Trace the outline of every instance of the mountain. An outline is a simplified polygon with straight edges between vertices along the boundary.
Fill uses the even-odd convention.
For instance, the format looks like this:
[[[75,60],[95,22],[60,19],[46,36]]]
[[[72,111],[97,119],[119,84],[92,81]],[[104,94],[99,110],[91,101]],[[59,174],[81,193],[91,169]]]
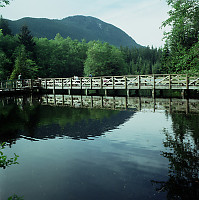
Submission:
[[[110,24],[104,22],[96,18],[89,16],[84,16],[76,15],[78,16],[73,16],[65,18],[61,20],[56,19],[36,18],[28,18],[30,17],[20,19],[15,21],[8,20],[8,24],[13,34],[19,34],[20,30],[23,25],[27,25],[33,36],[38,37],[45,37],[49,39],[54,39],[55,35],[59,32],[63,38],[70,37],[70,38],[80,40],[85,39],[87,42],[93,40],[98,40],[109,43],[116,46],[140,47],[140,45],[136,43],[134,39],[133,39],[122,30]]]

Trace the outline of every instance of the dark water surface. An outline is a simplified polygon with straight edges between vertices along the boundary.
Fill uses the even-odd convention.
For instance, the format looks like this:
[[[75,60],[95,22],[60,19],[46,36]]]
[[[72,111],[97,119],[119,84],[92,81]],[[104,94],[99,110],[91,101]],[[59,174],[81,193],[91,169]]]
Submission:
[[[135,200],[146,200],[150,199],[159,200],[183,199],[196,200],[199,196],[199,126],[199,114],[179,112],[169,113],[164,110],[158,110],[146,109],[141,111],[131,110],[116,110],[81,108],[74,108],[59,106],[42,105],[38,102],[30,103],[18,100],[16,105],[12,100],[6,101],[0,100],[0,142],[6,142],[6,147],[2,151],[8,158],[13,157],[14,153],[19,154],[18,163],[4,169],[0,167],[0,200],[4,200],[15,194],[25,200],[98,200],[124,200],[128,199]]]

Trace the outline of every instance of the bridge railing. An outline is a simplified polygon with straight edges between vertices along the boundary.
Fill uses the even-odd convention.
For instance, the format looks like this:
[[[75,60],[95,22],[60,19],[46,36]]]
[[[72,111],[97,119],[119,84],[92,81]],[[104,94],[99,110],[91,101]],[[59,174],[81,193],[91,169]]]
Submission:
[[[25,88],[30,89],[36,87],[40,87],[40,80],[36,79],[37,80],[27,79],[22,79],[20,80],[11,80],[1,81],[0,84],[0,89],[3,90],[12,90],[23,89],[27,89]]]
[[[60,78],[41,78],[33,80],[32,79],[14,80],[9,80],[0,82],[0,89],[21,89],[39,87],[43,89],[199,89],[199,75],[175,74],[157,74],[153,75],[139,75],[117,76],[113,76],[91,77],[82,77]]]

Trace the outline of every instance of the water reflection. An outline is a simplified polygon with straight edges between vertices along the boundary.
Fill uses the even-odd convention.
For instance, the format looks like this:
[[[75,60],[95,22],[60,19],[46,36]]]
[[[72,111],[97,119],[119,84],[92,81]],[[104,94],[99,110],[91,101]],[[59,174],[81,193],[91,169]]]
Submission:
[[[139,97],[122,97],[100,96],[88,96],[66,95],[50,95],[48,94],[41,97],[41,101],[43,105],[49,105],[77,107],[96,108],[101,108],[118,110],[125,109],[132,109],[140,111],[145,109],[162,110],[166,110],[170,113],[177,112],[183,112],[187,113],[192,112],[198,113],[199,111],[199,100],[195,99],[185,99],[159,98],[153,99],[155,98]]]
[[[15,193],[21,196],[25,193],[24,199],[63,199],[68,195],[74,199],[98,199],[103,194],[104,199],[128,199],[143,200],[154,199],[165,200],[178,199],[185,200],[198,199],[199,167],[199,126],[199,116],[197,112],[198,107],[197,100],[153,99],[147,98],[93,97],[58,95],[48,95],[41,97],[35,97],[5,98],[0,100],[0,142],[5,141],[11,146],[11,154],[16,151],[20,156],[20,166],[12,167],[10,172],[5,170],[5,175],[0,178],[0,198],[2,187],[5,191],[2,196],[7,197]],[[137,110],[145,111],[149,109],[156,112],[137,112]],[[151,179],[155,186],[157,194],[151,184]],[[161,134],[162,127],[165,127],[163,134]],[[167,164],[169,164],[168,173],[167,177]],[[36,196],[32,197],[32,190]],[[63,138],[71,138],[64,141]],[[112,134],[106,133],[111,130]],[[20,178],[20,183],[16,183]],[[106,137],[98,137],[104,135]]]
[[[168,159],[169,163],[168,181],[160,181],[155,180],[151,181],[157,186],[156,190],[159,192],[167,192],[167,200],[194,200],[199,199],[199,125],[198,127],[199,121],[199,115],[190,115],[186,116],[177,114],[172,114],[173,128],[174,133],[169,133],[169,131],[165,129],[164,131],[165,137],[164,146],[166,150],[162,152],[162,156]]]
[[[5,168],[10,166],[14,164],[19,164],[17,161],[17,160],[19,156],[15,154],[14,153],[14,157],[8,158],[7,155],[4,154],[3,150],[5,149],[6,143],[5,142],[1,143],[0,144],[0,168],[6,169]]]
[[[92,139],[92,137],[100,136],[106,131],[114,129],[118,126],[126,121],[133,115],[136,110],[152,109],[154,111],[159,109],[162,110],[167,110],[168,113],[173,114],[177,112],[183,112],[187,114],[191,111],[195,113],[199,110],[198,100],[161,99],[144,98],[136,97],[103,97],[60,95],[45,95],[32,97],[34,96],[10,97],[2,98],[0,102],[0,141],[5,141],[10,144],[15,143],[16,139],[22,136],[27,139],[33,140],[60,137],[64,137],[66,136],[75,139]],[[180,115],[175,119],[179,120],[178,125],[183,126],[184,124],[181,119],[184,115]],[[185,129],[180,128],[174,131],[181,131]],[[100,109],[102,108],[109,108],[107,109]],[[77,109],[73,109],[74,106]],[[129,111],[125,109],[130,109]]]
[[[135,113],[131,111],[117,111],[113,110],[91,109],[82,109],[78,108],[62,107],[42,106],[40,103],[40,99],[31,99],[25,98],[13,99],[13,102],[10,100],[0,104],[0,119],[1,123],[0,130],[0,141],[4,140],[5,141],[10,143],[10,144],[14,143],[17,138],[23,137],[30,140],[45,139],[68,136],[73,139],[92,139],[92,137],[100,136],[106,131],[114,129],[121,124],[122,124],[132,116]]]

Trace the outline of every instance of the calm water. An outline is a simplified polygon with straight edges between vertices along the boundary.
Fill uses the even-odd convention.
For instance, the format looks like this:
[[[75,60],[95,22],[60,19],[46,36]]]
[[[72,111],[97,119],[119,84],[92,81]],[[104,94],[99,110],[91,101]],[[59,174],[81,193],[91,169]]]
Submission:
[[[135,109],[121,111],[108,109],[74,108],[59,106],[42,105],[36,99],[32,104],[22,98],[17,100],[7,99],[0,99],[0,142],[6,142],[6,147],[2,152],[10,158],[15,154],[19,155],[18,163],[5,168],[0,168],[0,200],[4,200],[15,194],[25,200],[99,200],[127,200],[160,200],[183,199],[196,200],[199,196],[199,126],[199,114],[180,112],[169,113],[163,109],[159,110],[147,109],[139,111]]]

